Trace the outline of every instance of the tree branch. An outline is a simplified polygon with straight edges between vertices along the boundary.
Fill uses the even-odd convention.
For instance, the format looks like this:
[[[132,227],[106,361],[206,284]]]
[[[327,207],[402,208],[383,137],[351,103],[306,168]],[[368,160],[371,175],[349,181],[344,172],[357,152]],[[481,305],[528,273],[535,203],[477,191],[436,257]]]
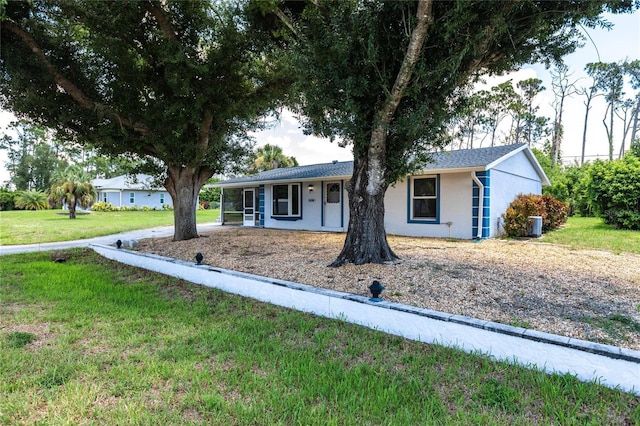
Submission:
[[[169,40],[178,40],[177,35],[165,12],[156,2],[150,1],[147,5],[147,9],[157,21],[160,28],[164,34],[165,38]]]
[[[50,74],[56,84],[60,87],[83,109],[96,111],[101,108],[101,113],[112,121],[143,135],[151,134],[151,130],[143,123],[133,121],[122,117],[113,111],[107,108],[103,110],[98,103],[89,98],[80,88],[67,78],[51,63],[34,38],[15,23],[7,20],[2,23],[4,27],[19,37],[22,41],[42,63]]]
[[[393,87],[389,93],[388,100],[378,114],[374,129],[372,133],[371,144],[370,149],[374,149],[378,151],[383,151],[386,132],[388,126],[392,120],[396,110],[413,75],[413,71],[418,60],[427,32],[428,28],[433,21],[432,8],[433,0],[420,0],[418,4],[418,12],[417,10],[418,23],[411,33],[411,37],[400,70],[397,75]],[[383,146],[378,146],[381,141]]]

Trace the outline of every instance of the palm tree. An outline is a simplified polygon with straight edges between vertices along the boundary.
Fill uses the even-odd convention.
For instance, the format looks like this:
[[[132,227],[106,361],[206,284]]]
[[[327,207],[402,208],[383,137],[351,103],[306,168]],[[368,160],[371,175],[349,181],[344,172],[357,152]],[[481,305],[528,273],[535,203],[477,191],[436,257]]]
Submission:
[[[76,219],[76,208],[78,205],[84,208],[90,207],[94,202],[97,196],[97,192],[82,169],[76,166],[69,166],[61,173],[57,174],[54,178],[54,184],[51,188],[49,198],[50,201],[59,202],[68,206],[70,219]]]
[[[267,144],[257,149],[255,155],[254,159],[250,167],[250,173],[255,173],[285,167],[294,167],[299,165],[295,157],[288,157],[283,153],[282,148],[275,145]]]
[[[18,208],[28,210],[43,210],[49,208],[49,204],[47,200],[47,196],[45,192],[34,190],[27,190],[25,191],[20,191],[15,200],[15,206]]]

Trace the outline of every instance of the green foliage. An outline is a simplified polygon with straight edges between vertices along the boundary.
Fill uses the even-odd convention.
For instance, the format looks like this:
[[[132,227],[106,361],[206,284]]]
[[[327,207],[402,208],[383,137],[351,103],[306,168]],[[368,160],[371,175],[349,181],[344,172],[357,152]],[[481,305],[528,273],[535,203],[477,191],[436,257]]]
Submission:
[[[65,166],[66,162],[57,156],[60,149],[59,141],[54,140],[46,129],[29,123],[24,120],[8,125],[8,132],[0,140],[0,150],[5,150],[8,159],[6,166],[10,176],[10,181],[17,190],[28,190],[33,189],[41,191],[48,190],[52,183],[53,174]]]
[[[595,213],[604,219],[606,223],[622,229],[640,230],[640,159],[634,155],[627,155],[622,160],[608,161],[596,161],[590,168],[584,180],[588,200]]]
[[[15,207],[19,209],[28,210],[44,210],[49,209],[49,205],[48,201],[47,196],[44,192],[35,190],[30,190],[28,191],[20,191],[15,199]]]
[[[539,61],[549,63],[574,50],[581,38],[579,24],[591,27],[605,25],[599,16],[604,11],[626,12],[632,9],[632,5],[609,2],[523,1],[516,8],[509,2],[434,2],[432,10],[433,23],[427,29],[426,40],[407,87],[387,129],[384,178],[389,184],[427,162],[429,149],[449,142],[445,134],[446,126],[456,115],[458,106],[464,107],[464,88],[481,72],[493,73],[510,70],[521,64]],[[305,7],[295,2],[281,3],[281,12],[290,18],[292,45],[292,62],[298,78],[296,87],[303,94],[297,98],[299,109],[304,115],[304,127],[307,132],[337,139],[346,144],[352,144],[356,160],[367,155],[375,121],[386,103],[403,63],[410,39],[410,32],[416,25],[416,2],[364,2],[355,0],[336,2],[308,2]],[[533,138],[537,123],[529,123],[525,133]],[[529,119],[532,113],[526,106],[522,112]],[[280,32],[286,33],[284,24]]]
[[[504,229],[508,236],[513,237],[524,237],[528,235],[531,227],[531,221],[530,216],[538,216],[542,217],[542,232],[548,232],[556,229],[566,222],[568,215],[568,205],[555,199],[550,195],[520,194],[516,198],[509,206],[506,211],[502,216],[504,223]]]
[[[13,210],[15,207],[15,199],[19,193],[12,191],[6,190],[3,187],[0,191],[0,211]]]
[[[282,148],[275,145],[267,144],[265,146],[259,147],[251,157],[251,161],[249,167],[249,173],[253,174],[278,168],[293,167],[297,166],[298,163],[295,157],[288,157],[283,153]]]
[[[217,178],[210,178],[205,184],[200,192],[199,197],[200,202],[205,202],[214,203],[220,201],[221,193],[221,188],[210,186],[213,184],[221,180]]]

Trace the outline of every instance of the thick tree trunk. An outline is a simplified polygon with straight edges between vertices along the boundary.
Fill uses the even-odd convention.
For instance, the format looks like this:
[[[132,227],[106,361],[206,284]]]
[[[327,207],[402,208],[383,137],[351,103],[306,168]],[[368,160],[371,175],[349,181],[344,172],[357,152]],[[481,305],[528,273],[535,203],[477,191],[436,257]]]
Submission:
[[[392,88],[386,94],[388,99],[377,112],[370,139],[366,145],[366,153],[361,157],[355,157],[353,175],[348,188],[349,194],[350,220],[343,250],[338,257],[330,266],[337,267],[349,262],[358,265],[368,263],[381,263],[398,259],[388,245],[384,224],[384,196],[388,185],[386,175],[386,150],[387,130],[394,117],[405,90],[412,76],[429,26],[433,21],[432,10],[433,0],[419,0],[417,11],[417,24],[412,32],[403,61]],[[356,142],[356,146],[361,142]]]
[[[205,181],[212,176],[212,172],[208,169],[203,167],[190,167],[168,166],[168,177],[165,183],[165,187],[172,197],[174,212],[174,241],[179,241],[198,238],[196,223],[196,215],[198,195]]]
[[[389,261],[397,260],[398,258],[388,245],[384,224],[384,196],[388,185],[382,180],[369,178],[370,174],[384,173],[380,170],[376,171],[376,166],[372,166],[366,158],[355,159],[353,177],[347,187],[349,194],[350,219],[343,249],[337,259],[329,266],[336,267],[341,266],[347,263],[353,263],[357,265],[368,263],[383,263]]]

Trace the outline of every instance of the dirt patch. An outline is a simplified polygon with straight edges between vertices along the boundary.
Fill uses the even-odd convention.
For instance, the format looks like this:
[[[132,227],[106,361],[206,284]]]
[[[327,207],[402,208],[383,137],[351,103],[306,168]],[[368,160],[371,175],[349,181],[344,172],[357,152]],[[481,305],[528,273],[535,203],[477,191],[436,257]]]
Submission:
[[[168,238],[141,240],[137,250],[194,262],[195,253],[202,252],[204,264],[366,296],[370,295],[368,288],[372,280],[378,280],[386,287],[381,297],[390,301],[529,328],[552,333],[640,350],[640,333],[632,326],[640,322],[640,255],[592,250],[574,250],[560,246],[530,241],[487,240],[480,242],[389,236],[389,243],[402,260],[390,264],[357,266],[350,264],[337,268],[328,267],[341,250],[345,234],[222,227],[199,239],[175,242]],[[631,327],[613,322],[615,333],[608,327],[598,327],[599,321],[608,318],[625,318],[631,321]]]

